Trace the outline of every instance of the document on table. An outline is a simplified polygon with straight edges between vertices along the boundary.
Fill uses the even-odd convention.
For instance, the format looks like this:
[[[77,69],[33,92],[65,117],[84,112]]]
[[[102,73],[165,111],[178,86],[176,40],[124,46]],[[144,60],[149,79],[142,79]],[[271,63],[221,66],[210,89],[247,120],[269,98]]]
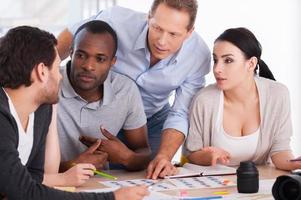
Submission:
[[[177,187],[170,183],[165,179],[161,180],[143,179],[133,179],[133,180],[115,181],[105,181],[99,182],[102,184],[108,187],[115,188],[132,186],[143,185],[149,186],[152,185],[152,189],[153,191],[157,191],[172,190],[177,189]]]
[[[181,178],[169,179],[169,181],[179,189],[190,189],[213,188],[226,187],[235,186],[237,185],[233,182],[223,177],[217,176],[207,176],[205,177],[197,177],[185,178]]]

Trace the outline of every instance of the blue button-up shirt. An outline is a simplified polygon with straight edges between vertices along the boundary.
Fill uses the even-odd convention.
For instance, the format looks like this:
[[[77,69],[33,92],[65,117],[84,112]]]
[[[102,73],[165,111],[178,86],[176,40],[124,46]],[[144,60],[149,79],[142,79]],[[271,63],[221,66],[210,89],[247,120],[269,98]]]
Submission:
[[[210,52],[207,46],[200,36],[195,32],[187,39],[184,42],[178,52],[162,60],[150,68],[150,53],[147,44],[147,35],[148,29],[147,18],[147,14],[116,6],[106,10],[101,11],[97,15],[90,18],[77,24],[69,30],[74,33],[81,24],[90,20],[103,20],[110,24],[117,33],[118,39],[117,61],[113,68],[114,71],[124,74],[135,81],[140,90],[144,106],[145,112],[148,118],[163,108],[168,102],[173,91],[175,91],[175,99],[168,116],[167,120],[165,121],[163,129],[173,128],[187,135],[188,129],[188,116],[189,106],[192,98],[197,91],[205,85],[205,76],[210,70],[210,63],[211,57]]]

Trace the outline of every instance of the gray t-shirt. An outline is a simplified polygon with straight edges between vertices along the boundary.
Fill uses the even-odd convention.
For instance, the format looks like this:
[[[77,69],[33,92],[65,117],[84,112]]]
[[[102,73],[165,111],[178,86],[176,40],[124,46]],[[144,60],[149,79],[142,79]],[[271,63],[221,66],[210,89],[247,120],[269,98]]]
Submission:
[[[100,127],[101,125],[114,135],[117,135],[121,129],[128,130],[139,128],[146,124],[146,118],[140,94],[136,84],[126,76],[110,71],[107,78],[104,83],[104,94],[102,100],[95,102],[89,103],[80,97],[73,89],[67,75],[67,67],[61,70],[63,78],[59,94],[58,113],[58,131],[61,151],[62,161],[66,161],[76,157],[86,149],[86,148],[78,139],[80,135],[86,135],[97,138],[106,138],[101,134]]]

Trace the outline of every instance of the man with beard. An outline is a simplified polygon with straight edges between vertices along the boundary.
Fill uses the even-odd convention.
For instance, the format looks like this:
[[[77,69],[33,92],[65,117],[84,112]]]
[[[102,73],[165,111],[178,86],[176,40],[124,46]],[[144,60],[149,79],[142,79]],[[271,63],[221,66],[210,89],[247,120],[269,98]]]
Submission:
[[[12,29],[2,38],[0,48],[0,140],[0,199],[5,198],[12,200],[26,199],[35,200],[70,199],[97,199],[110,200],[117,199],[121,200],[126,199],[142,199],[147,193],[146,187],[125,188],[118,190],[113,193],[70,193],[56,190],[42,185],[44,169],[45,139],[52,121],[52,104],[57,103],[58,99],[59,84],[62,77],[59,72],[60,59],[56,47],[57,41],[53,35],[40,29],[27,26],[20,26]],[[90,170],[95,169],[93,166]]]

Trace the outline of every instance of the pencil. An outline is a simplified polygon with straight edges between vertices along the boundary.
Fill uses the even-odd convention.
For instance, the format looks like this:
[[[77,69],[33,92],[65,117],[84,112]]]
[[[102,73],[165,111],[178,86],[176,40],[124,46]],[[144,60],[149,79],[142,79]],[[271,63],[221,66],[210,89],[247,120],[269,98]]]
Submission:
[[[101,171],[91,169],[94,173],[105,178],[107,178],[113,180],[117,180],[117,177],[111,175]],[[71,166],[75,166],[77,164],[75,163],[71,163]]]
[[[116,180],[117,180],[117,177],[111,175],[101,171],[96,170],[92,170],[94,173],[98,175],[109,179]]]

